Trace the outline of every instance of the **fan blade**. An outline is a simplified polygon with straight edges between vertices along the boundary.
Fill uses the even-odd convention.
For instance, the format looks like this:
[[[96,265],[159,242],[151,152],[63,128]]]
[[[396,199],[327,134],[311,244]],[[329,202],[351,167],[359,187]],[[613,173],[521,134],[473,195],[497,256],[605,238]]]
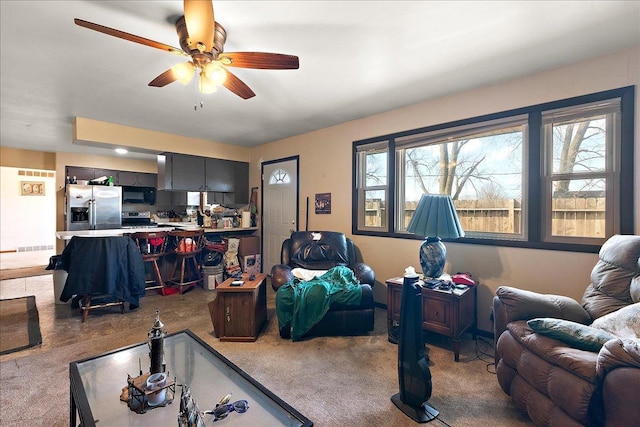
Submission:
[[[238,52],[230,53],[224,52],[217,59],[226,66],[243,68],[262,69],[299,69],[299,60],[297,56],[273,53],[253,52]]]
[[[226,88],[234,93],[244,99],[248,99],[254,97],[255,93],[241,80],[231,72],[221,67],[225,72],[226,78],[223,84]]]
[[[184,14],[186,27],[189,38],[188,44],[190,49],[199,51],[202,53],[211,51],[213,47],[215,24],[212,0],[184,0]]]
[[[170,68],[158,76],[148,84],[148,86],[157,87],[163,87],[177,80],[176,76],[174,74],[173,69]]]
[[[166,51],[180,55],[188,56],[183,50],[152,40],[138,36],[125,32],[76,18],[74,21],[76,25],[119,38]]]

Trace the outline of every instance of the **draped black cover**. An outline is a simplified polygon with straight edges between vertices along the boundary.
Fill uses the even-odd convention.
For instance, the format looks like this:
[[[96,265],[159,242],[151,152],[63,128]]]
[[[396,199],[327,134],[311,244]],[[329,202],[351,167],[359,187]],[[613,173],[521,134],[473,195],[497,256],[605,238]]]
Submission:
[[[123,301],[128,302],[135,307],[139,306],[139,298],[145,294],[145,271],[142,257],[133,240],[129,236],[99,237],[80,237],[74,236],[68,243],[61,256],[63,269],[67,271],[68,275],[60,300],[65,302],[75,295],[109,295]]]

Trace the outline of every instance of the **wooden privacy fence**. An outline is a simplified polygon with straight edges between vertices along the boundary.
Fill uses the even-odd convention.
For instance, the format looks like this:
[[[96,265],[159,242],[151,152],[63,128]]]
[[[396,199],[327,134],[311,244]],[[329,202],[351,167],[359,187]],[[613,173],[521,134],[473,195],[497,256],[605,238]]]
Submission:
[[[495,233],[518,234],[522,233],[522,210],[521,201],[514,199],[484,199],[480,200],[453,200],[463,229],[469,232],[473,231]],[[552,203],[552,234],[559,236],[605,237],[605,197],[570,197],[568,198],[553,198]],[[378,227],[382,226],[381,220],[384,216],[385,204],[379,200],[368,200],[366,204],[365,217],[365,226]],[[405,202],[404,230],[408,224],[418,202]]]

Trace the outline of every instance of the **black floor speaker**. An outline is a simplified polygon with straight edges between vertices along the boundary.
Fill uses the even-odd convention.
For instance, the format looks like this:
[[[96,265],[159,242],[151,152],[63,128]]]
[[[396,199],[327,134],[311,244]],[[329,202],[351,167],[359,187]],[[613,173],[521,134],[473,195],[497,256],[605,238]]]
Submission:
[[[418,423],[424,423],[435,419],[440,413],[428,403],[432,392],[432,385],[431,374],[424,351],[424,343],[422,335],[422,305],[421,290],[417,276],[404,276],[401,304],[400,321],[398,336],[398,366],[399,392],[391,397],[392,402],[404,413]]]

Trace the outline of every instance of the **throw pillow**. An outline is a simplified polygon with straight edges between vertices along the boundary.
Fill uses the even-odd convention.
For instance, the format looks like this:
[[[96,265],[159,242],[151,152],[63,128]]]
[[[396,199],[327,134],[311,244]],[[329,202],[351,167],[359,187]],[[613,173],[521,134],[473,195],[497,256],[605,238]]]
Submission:
[[[527,323],[531,329],[541,334],[564,342],[576,348],[589,351],[598,352],[607,340],[616,338],[616,336],[608,332],[575,322],[560,319],[550,318],[537,318],[528,321]]]
[[[640,338],[640,302],[623,307],[615,312],[610,313],[595,320],[590,326],[613,334],[621,338],[628,338],[635,339]]]

